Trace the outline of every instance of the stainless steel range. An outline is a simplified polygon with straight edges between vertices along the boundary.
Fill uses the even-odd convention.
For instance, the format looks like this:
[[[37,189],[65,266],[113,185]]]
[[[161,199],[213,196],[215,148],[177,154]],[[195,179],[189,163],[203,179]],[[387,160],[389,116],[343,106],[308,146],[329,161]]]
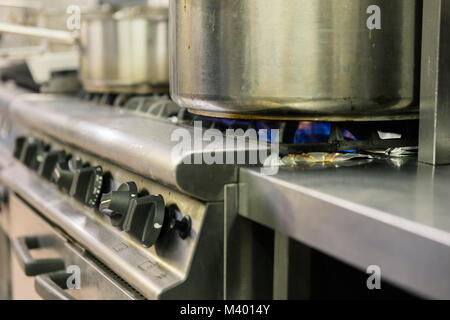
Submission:
[[[11,102],[10,107],[3,115],[10,126],[10,139],[15,140],[15,149],[5,150],[4,159],[13,158],[2,172],[2,184],[10,190],[9,205],[9,235],[25,274],[36,277],[36,290],[44,298],[58,290],[58,295],[85,298],[143,297],[152,299],[161,298],[223,298],[232,287],[225,286],[225,248],[232,249],[238,239],[233,237],[233,244],[225,244],[229,240],[224,213],[224,185],[237,183],[237,167],[228,168],[184,165],[183,160],[196,152],[187,153],[175,160],[170,156],[174,143],[170,140],[171,132],[179,127],[170,121],[171,114],[164,115],[163,111],[158,112],[159,118],[151,115],[154,105],[174,111],[179,108],[166,98],[158,96],[148,107],[147,117],[125,108],[106,106],[85,102],[76,97],[38,94],[25,94]],[[81,270],[82,282],[92,284],[82,290],[69,290],[67,294],[57,287],[52,273],[43,280],[39,275],[54,271],[58,274],[71,264],[77,265],[79,258],[89,265],[94,265],[108,275],[104,280],[91,274],[94,270]],[[263,248],[257,250],[249,249],[257,262],[271,264],[270,250]],[[42,251],[42,257],[54,250],[57,257],[49,261],[30,257],[31,253]],[[63,245],[80,255],[76,260],[68,254],[68,260],[58,251]],[[104,290],[102,283],[90,283],[96,278],[116,286],[117,290]],[[264,291],[252,292],[252,279],[244,294],[264,297]],[[252,247],[254,228],[248,227],[246,244]],[[16,292],[13,278],[13,297],[25,297]],[[214,181],[204,184],[213,177]]]
[[[167,89],[142,91],[74,87],[73,67],[45,73],[49,78],[40,84],[28,64],[8,58],[0,71],[0,298],[27,299],[250,299],[382,298],[391,297],[450,298],[450,283],[447,276],[450,266],[449,174],[448,83],[448,42],[442,37],[448,27],[450,7],[445,1],[414,1],[414,6],[400,0],[390,6],[407,9],[402,27],[415,26],[403,36],[423,45],[421,56],[411,41],[406,49],[396,42],[394,52],[405,52],[410,59],[390,71],[390,87],[408,88],[390,93],[388,105],[378,96],[385,74],[379,73],[376,84],[358,70],[358,81],[376,110],[389,109],[388,113],[366,112],[363,106],[339,97],[339,85],[333,86],[334,98],[345,104],[345,110],[333,117],[338,107],[294,88],[301,83],[290,83],[291,68],[284,64],[282,72],[271,79],[276,85],[269,85],[264,67],[267,50],[254,61],[227,48],[234,34],[220,32],[214,12],[231,9],[250,17],[248,23],[260,21],[268,12],[255,10],[256,1],[240,12],[238,2],[228,9],[220,3],[191,0],[183,6],[173,1],[171,26],[178,32],[170,44],[178,49],[171,58],[172,93],[181,106],[172,100]],[[180,29],[177,22],[197,28],[189,19],[211,29],[186,43],[192,30]],[[374,36],[375,52],[364,64],[381,55],[382,36],[364,30],[358,37]],[[313,90],[330,103],[325,84],[332,85],[323,72]],[[295,104],[282,106],[285,92],[279,88],[297,91]],[[371,287],[368,279],[373,271],[381,273],[382,289]],[[254,72],[257,82],[242,78],[242,86],[234,79],[243,72]],[[338,78],[349,71],[336,60],[332,64]],[[352,11],[344,10],[349,20],[359,7],[351,0]],[[408,104],[396,107],[392,100],[408,98]],[[307,103],[308,113],[302,114],[297,99]],[[217,68],[234,67],[217,78]],[[239,46],[254,38],[241,34]],[[276,91],[276,104],[270,105],[271,89]],[[219,27],[233,26],[233,15]],[[352,85],[346,87],[357,97],[361,93]],[[424,39],[417,35],[422,19]],[[416,82],[421,74],[420,102]],[[319,15],[317,10],[302,1],[302,5]],[[348,45],[345,57],[355,55]],[[322,37],[323,29],[316,27],[317,37]],[[278,88],[278,76],[287,82]],[[385,26],[402,32],[396,24]],[[109,19],[118,12],[107,10]],[[286,12],[281,3],[276,12]],[[396,80],[408,77],[407,84]],[[296,113],[278,114],[287,109]],[[246,104],[250,99],[261,105]],[[338,34],[347,32],[344,24]],[[214,52],[214,59],[203,63]],[[263,109],[267,101],[272,110]],[[245,32],[245,23],[237,27]],[[160,69],[167,72],[165,61]]]

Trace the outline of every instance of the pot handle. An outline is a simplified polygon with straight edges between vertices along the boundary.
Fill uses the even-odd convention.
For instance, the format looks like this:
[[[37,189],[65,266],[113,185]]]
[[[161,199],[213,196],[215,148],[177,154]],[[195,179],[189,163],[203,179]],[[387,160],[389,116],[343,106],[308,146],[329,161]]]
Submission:
[[[37,27],[27,26],[5,23],[0,23],[0,33],[12,34],[26,37],[31,38],[36,38],[45,39],[52,42],[62,44],[69,45],[73,45],[77,44],[77,40],[78,38],[76,34],[67,31],[57,30],[50,29]]]

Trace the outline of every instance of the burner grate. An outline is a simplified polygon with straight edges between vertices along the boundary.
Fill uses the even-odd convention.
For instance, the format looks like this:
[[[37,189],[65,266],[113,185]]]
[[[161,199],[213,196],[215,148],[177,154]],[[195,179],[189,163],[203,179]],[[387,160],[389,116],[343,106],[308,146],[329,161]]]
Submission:
[[[418,146],[418,121],[409,121],[376,122],[358,123],[330,123],[330,132],[327,141],[314,141],[299,143],[282,143],[280,147],[280,152],[284,154],[294,154],[316,152],[344,152],[355,151],[386,150],[390,148],[414,147]]]
[[[386,150],[391,148],[418,147],[418,120],[412,120],[357,122],[330,122],[292,121],[229,119],[217,118],[199,115],[191,113],[186,109],[180,107],[166,95],[157,95],[145,96],[117,94],[104,94],[82,93],[81,98],[86,101],[119,108],[141,115],[168,121],[185,126],[193,126],[195,121],[199,121],[204,129],[217,129],[225,133],[227,129],[256,129],[278,129],[279,137],[271,136],[270,131],[267,139],[269,143],[280,142],[280,153],[285,154],[298,154],[316,152],[325,152],[329,153],[344,152]]]
[[[262,121],[252,120],[214,118],[191,114],[186,110],[182,109],[178,115],[182,122],[193,125],[194,121],[201,121],[204,128],[215,128],[224,132],[228,129],[279,129],[280,153],[285,154],[297,154],[315,152],[350,152],[359,151],[386,150],[391,148],[418,147],[418,120],[360,122],[323,122],[301,121],[274,121],[266,120]],[[269,142],[273,142],[273,137],[269,137]]]

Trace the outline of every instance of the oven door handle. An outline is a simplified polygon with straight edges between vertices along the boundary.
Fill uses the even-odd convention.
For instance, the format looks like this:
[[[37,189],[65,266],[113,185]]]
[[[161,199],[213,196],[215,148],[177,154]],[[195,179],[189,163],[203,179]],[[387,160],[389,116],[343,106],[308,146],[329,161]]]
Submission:
[[[71,274],[64,271],[59,272],[37,276],[34,283],[35,287],[35,291],[39,294],[39,296],[45,300],[75,300],[75,298],[70,295],[63,290],[68,289],[67,282]]]
[[[65,269],[64,260],[56,258],[44,259],[34,259],[31,255],[29,251],[33,249],[37,249],[41,248],[41,236],[32,236],[30,237],[20,237],[13,239],[12,244],[13,248],[15,252],[19,262],[24,272],[28,276],[35,276],[40,274],[52,272]]]

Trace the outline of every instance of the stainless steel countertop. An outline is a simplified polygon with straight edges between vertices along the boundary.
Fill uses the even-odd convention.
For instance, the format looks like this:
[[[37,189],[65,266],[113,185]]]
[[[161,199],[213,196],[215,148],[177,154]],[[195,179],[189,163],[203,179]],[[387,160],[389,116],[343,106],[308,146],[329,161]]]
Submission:
[[[276,176],[264,176],[256,169],[240,169],[239,213],[252,220],[265,225],[360,268],[364,270],[371,265],[377,265],[381,267],[383,277],[404,288],[425,297],[450,298],[450,208],[450,166],[435,167],[419,163],[413,159],[407,160],[395,159],[391,161],[378,160],[350,167],[293,169],[282,168]]]

